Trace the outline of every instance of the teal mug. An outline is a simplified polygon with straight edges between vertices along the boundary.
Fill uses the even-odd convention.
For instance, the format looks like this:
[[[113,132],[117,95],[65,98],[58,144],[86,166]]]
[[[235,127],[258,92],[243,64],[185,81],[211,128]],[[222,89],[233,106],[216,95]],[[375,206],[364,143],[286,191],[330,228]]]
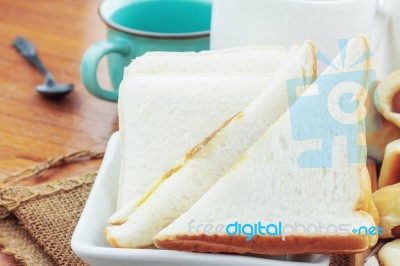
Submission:
[[[118,101],[118,88],[123,76],[124,68],[135,58],[149,51],[200,51],[209,49],[209,33],[211,17],[211,0],[105,0],[99,7],[99,15],[107,26],[107,40],[92,45],[84,54],[81,66],[81,73],[84,85],[89,92],[95,96],[110,101]],[[97,70],[100,60],[107,55],[109,72],[113,88],[109,89],[102,88],[97,79]]]

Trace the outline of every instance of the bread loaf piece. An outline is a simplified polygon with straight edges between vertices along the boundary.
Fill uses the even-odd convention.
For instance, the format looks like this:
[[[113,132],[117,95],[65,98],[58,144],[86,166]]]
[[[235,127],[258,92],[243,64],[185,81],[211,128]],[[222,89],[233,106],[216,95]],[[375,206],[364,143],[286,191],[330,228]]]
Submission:
[[[259,96],[240,113],[220,125],[207,137],[197,145],[187,151],[186,155],[160,177],[148,190],[139,202],[139,207],[128,217],[128,221],[119,226],[111,226],[106,228],[106,237],[112,245],[120,247],[145,247],[153,244],[153,236],[187,210],[228,170],[248,147],[275,121],[287,110],[289,101],[286,91],[286,79],[298,78],[305,82],[298,85],[299,95],[316,76],[316,63],[315,46],[308,40],[303,46],[285,61],[275,77]]]
[[[300,127],[293,131],[290,114],[286,112],[279,120],[270,127],[267,131],[205,195],[186,212],[155,236],[154,243],[158,248],[201,252],[230,253],[281,254],[316,253],[359,253],[377,242],[377,235],[369,234],[359,229],[374,227],[377,220],[377,212],[372,200],[370,182],[365,163],[366,158],[365,141],[365,134],[345,137],[340,135],[332,139],[333,152],[332,167],[321,167],[325,164],[324,157],[329,150],[325,150],[318,140],[295,140],[292,134],[306,133],[311,129],[308,123],[299,123]],[[344,69],[328,69],[322,76],[328,73],[349,73],[353,70],[370,70],[370,59],[366,58],[361,64],[354,64],[369,48],[365,37],[359,36],[349,41],[347,48]],[[316,84],[311,85],[299,99],[290,107],[292,112],[305,115],[315,110],[314,115],[318,116],[318,106],[309,104],[309,96],[318,92],[317,84],[323,84],[317,80]],[[351,82],[342,84],[355,93],[354,98],[359,100],[360,107],[366,98],[366,91]],[[331,125],[321,124],[320,134],[328,134],[341,130],[345,123],[335,123]],[[358,127],[363,133],[365,112],[365,108],[358,108],[355,114]],[[331,115],[343,122],[346,115],[337,108],[332,108]],[[299,164],[299,158],[309,151],[306,167]],[[361,163],[349,163],[350,153],[354,152]],[[268,226],[270,234],[265,233],[265,229],[259,233],[260,225]],[[368,71],[363,76],[365,83],[360,83],[366,88]],[[333,63],[337,66],[341,59],[338,55]],[[330,97],[327,104],[337,104]],[[224,230],[216,231],[220,224]],[[350,151],[347,145],[355,145]],[[299,231],[295,232],[296,225]]]
[[[198,143],[207,136],[222,123],[240,111],[268,85],[271,77],[288,55],[289,51],[285,48],[279,47],[260,46],[194,53],[155,52],[147,54],[133,61],[131,65],[126,69],[125,76],[120,87],[120,95],[118,104],[120,132],[121,163],[119,179],[118,209],[130,204],[127,209],[122,210],[123,214],[118,214],[111,222],[123,222],[127,213],[133,210],[134,198],[140,196],[150,184],[166,171],[189,149]],[[299,48],[294,46],[292,53]]]
[[[253,46],[197,52],[148,52],[143,56],[139,57],[125,69],[125,76],[128,76],[140,73],[153,73],[157,74],[164,73],[214,73],[218,74],[235,73],[258,73],[262,74],[275,72],[287,57],[288,51],[285,47],[279,46],[268,46]]]

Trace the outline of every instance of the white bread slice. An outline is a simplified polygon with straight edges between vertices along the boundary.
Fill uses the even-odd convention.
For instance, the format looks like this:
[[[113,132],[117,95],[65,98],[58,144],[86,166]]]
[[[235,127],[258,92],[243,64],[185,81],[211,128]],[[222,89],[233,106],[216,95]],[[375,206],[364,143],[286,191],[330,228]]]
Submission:
[[[376,243],[377,236],[358,235],[351,232],[353,228],[374,226],[377,213],[372,201],[370,182],[365,163],[348,163],[347,158],[348,152],[346,135],[333,137],[333,166],[329,168],[304,168],[299,166],[298,159],[303,152],[322,149],[318,139],[297,141],[292,138],[291,118],[289,110],[275,123],[267,131],[241,158],[229,172],[225,175],[188,211],[159,233],[155,238],[155,245],[160,248],[190,251],[269,254],[328,253],[358,253]],[[319,234],[315,234],[316,229],[308,229],[315,235],[305,234],[299,226],[299,233],[286,235],[285,240],[280,236],[271,236],[258,234],[248,241],[244,235],[229,236],[224,229],[221,234],[204,230],[204,225],[212,225],[215,229],[217,224],[228,225],[236,221],[241,224],[277,224],[282,221],[283,226],[301,224],[307,228],[311,225],[322,226],[327,229],[321,229]],[[349,41],[346,53],[345,70],[327,70],[331,73],[348,72],[354,70],[370,69],[370,58],[354,68],[350,67],[368,48],[367,39],[361,35]],[[320,90],[315,83],[294,104],[290,109],[302,113],[311,93]],[[359,101],[359,106],[363,106],[367,92],[351,82],[341,83],[356,92],[355,96]],[[358,141],[355,147],[359,159],[366,160],[366,150],[357,145],[365,145],[365,133],[354,137]],[[332,108],[332,115],[345,122],[344,112]],[[365,108],[361,107],[354,113],[358,119],[364,118],[366,112]],[[327,127],[330,132],[338,130],[346,125],[339,123]],[[302,128],[295,128],[307,133],[310,129],[305,122]],[[361,120],[356,125],[363,129],[365,121]],[[188,227],[203,224],[197,231]],[[314,106],[308,106],[317,113],[319,109]],[[313,157],[317,161],[322,161],[321,157]],[[333,61],[339,64],[340,56]],[[342,232],[339,225],[343,225]]]
[[[245,108],[248,103],[260,94],[273,78],[269,74],[223,75],[184,75],[170,74],[146,75],[142,74],[124,78],[124,101],[128,100],[129,102],[120,107],[121,168],[120,173],[119,196],[122,207],[129,201],[134,202],[133,198],[144,193],[151,183],[155,181],[162,173],[167,171],[186,151],[201,141],[217,127],[226,120]]]
[[[152,182],[165,172],[188,150],[207,136],[222,123],[240,111],[252,100],[261,93],[262,89],[268,85],[270,76],[274,74],[290,52],[296,51],[299,47],[293,47],[290,51],[282,47],[258,46],[216,51],[207,51],[198,53],[188,52],[183,53],[165,52],[157,52],[149,53],[135,60],[126,68],[125,77],[120,87],[119,107],[121,161],[117,209],[125,208],[111,218],[110,223],[119,223],[126,219],[126,213],[130,213],[134,207],[134,198],[140,196]],[[237,75],[242,76],[237,78],[209,77],[217,75]],[[248,73],[249,77],[242,77]],[[193,79],[189,75],[196,75]],[[155,74],[150,77],[148,73]]]
[[[142,56],[135,59],[133,64],[130,64],[125,70],[125,76],[141,73],[214,73],[222,74],[227,73],[264,73],[275,72],[287,57],[288,51],[285,47],[279,46],[249,46],[245,47],[233,48],[220,50],[195,52],[149,52]]]
[[[105,231],[106,237],[112,245],[120,247],[145,247],[151,245],[153,236],[187,210],[229,169],[246,149],[265,132],[268,127],[288,108],[288,99],[286,91],[286,80],[290,78],[303,78],[306,84],[312,83],[305,79],[313,79],[316,74],[316,62],[315,47],[310,41],[306,41],[295,54],[286,60],[268,87],[245,109],[231,119],[226,121],[209,136],[192,149],[172,168],[163,175],[146,193],[139,203],[140,207],[128,217],[128,221],[121,225],[107,227]],[[299,86],[299,91],[304,90],[306,86]]]

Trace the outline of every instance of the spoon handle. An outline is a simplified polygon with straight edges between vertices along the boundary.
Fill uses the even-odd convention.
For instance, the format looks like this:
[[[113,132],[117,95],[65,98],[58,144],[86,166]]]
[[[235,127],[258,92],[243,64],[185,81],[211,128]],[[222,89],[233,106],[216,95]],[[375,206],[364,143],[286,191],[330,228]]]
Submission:
[[[31,42],[24,38],[19,36],[17,36],[13,43],[13,47],[32,65],[48,78],[52,78],[52,76],[50,73],[43,64],[37,54],[35,47],[32,42]]]

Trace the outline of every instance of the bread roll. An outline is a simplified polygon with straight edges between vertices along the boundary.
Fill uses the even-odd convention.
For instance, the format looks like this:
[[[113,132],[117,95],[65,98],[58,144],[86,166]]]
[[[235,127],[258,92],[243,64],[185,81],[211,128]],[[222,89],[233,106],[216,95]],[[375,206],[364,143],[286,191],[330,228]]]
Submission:
[[[379,226],[383,228],[383,236],[380,238],[400,238],[400,183],[393,185],[382,188],[373,193],[373,200],[378,210],[379,214]]]
[[[381,170],[380,175],[378,182],[378,187],[381,188],[395,184],[400,182],[400,139],[393,141],[387,145]]]
[[[378,257],[380,262],[384,266],[398,266],[400,263],[400,239],[398,239],[384,245],[378,253]]]

